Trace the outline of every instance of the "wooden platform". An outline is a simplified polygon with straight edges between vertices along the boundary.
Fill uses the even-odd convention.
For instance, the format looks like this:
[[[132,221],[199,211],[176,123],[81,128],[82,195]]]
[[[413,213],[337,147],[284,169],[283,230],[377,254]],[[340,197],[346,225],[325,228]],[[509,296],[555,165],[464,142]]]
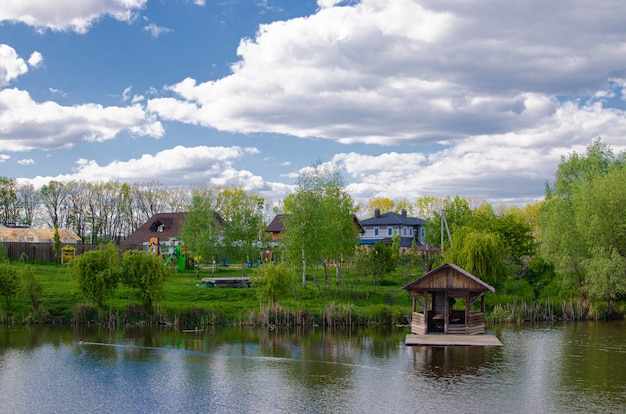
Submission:
[[[214,277],[208,278],[202,278],[203,283],[210,285],[208,286],[221,287],[248,287],[251,285],[251,281],[249,277],[224,277],[220,278]]]
[[[427,334],[423,335],[411,334],[407,334],[405,341],[405,345],[410,346],[414,345],[415,346],[501,346],[503,345],[499,339],[494,335],[481,334],[479,335],[466,335],[444,334]]]

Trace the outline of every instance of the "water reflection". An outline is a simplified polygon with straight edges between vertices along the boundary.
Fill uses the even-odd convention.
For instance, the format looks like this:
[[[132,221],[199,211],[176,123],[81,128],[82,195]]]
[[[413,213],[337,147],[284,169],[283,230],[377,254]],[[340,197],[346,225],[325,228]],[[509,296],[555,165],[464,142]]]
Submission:
[[[406,347],[403,342],[407,331],[401,329],[344,331],[317,329],[275,330],[246,328],[211,329],[198,333],[152,328],[130,330],[86,329],[71,327],[0,327],[0,406],[3,412],[148,412],[152,413],[201,412],[431,412],[622,412],[626,399],[626,326],[622,323],[567,324],[495,327],[495,334],[504,342],[504,347]]]
[[[445,380],[459,380],[466,376],[471,376],[478,375],[494,357],[499,349],[495,347],[446,346],[436,347],[430,347],[416,346],[412,347],[413,365],[415,375],[436,379]]]

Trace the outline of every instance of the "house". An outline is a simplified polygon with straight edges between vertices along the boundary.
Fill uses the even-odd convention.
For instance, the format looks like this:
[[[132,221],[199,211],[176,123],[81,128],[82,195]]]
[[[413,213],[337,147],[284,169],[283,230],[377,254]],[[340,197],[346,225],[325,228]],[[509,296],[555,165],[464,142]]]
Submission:
[[[281,238],[281,234],[284,230],[284,226],[283,219],[288,214],[277,214],[264,231],[271,233],[272,242],[276,242]]]
[[[174,213],[160,213],[156,214],[130,235],[122,241],[122,245],[141,245],[155,254],[158,253],[159,248],[167,248],[177,246],[181,231],[183,222],[188,213],[186,212],[178,212]],[[223,226],[226,222],[215,212],[215,217],[218,225]]]
[[[266,228],[265,232],[271,233],[272,241],[275,245],[281,237],[283,232],[285,228],[283,219],[290,214],[277,214],[274,218]],[[355,230],[357,234],[362,235],[365,230],[356,216],[357,215],[353,215],[353,221],[355,226]]]
[[[0,227],[0,242],[12,242],[35,243],[54,243],[55,229],[49,229],[22,227]],[[61,244],[78,244],[81,240],[76,234],[75,232],[69,229],[59,228],[58,232]]]
[[[411,333],[421,335],[432,333],[477,335],[485,333],[484,308],[485,310],[484,296],[486,292],[495,293],[495,289],[472,274],[453,264],[444,264],[403,287],[407,290],[412,298]],[[480,299],[480,305],[476,304]]]
[[[421,245],[424,238],[426,221],[421,219],[407,216],[406,210],[402,210],[401,214],[390,212],[381,214],[379,209],[375,209],[375,216],[361,221],[361,224],[365,231],[361,236],[360,241],[360,245],[372,245],[380,241],[390,243],[394,236],[398,236],[401,248],[411,248],[414,241],[417,246]]]

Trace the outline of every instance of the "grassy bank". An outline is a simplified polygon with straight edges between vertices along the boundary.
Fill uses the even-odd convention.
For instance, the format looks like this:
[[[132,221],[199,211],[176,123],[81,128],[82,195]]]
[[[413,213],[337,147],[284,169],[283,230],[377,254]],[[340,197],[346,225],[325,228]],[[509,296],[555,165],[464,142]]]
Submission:
[[[255,288],[219,288],[202,286],[201,278],[212,276],[207,269],[198,278],[193,270],[172,273],[167,279],[163,297],[152,311],[148,312],[139,305],[128,288],[119,285],[114,295],[103,308],[98,309],[86,302],[79,292],[77,285],[64,266],[52,264],[34,264],[35,275],[43,290],[40,309],[33,310],[29,299],[24,291],[11,300],[10,309],[4,304],[0,308],[0,321],[12,323],[70,323],[126,325],[147,324],[172,324],[184,326],[195,326],[209,324],[229,325],[296,324],[342,326],[355,326],[406,323],[405,314],[410,312],[410,303],[407,293],[401,289],[404,284],[402,280],[389,280],[380,287],[352,278],[337,285],[334,279],[325,282],[321,274],[319,279],[308,281],[306,289],[296,285],[291,293],[276,304],[265,303],[258,298]],[[214,277],[226,277],[241,276],[241,269],[218,267]],[[247,269],[247,276],[253,275],[256,269]]]
[[[172,273],[167,279],[163,297],[149,313],[139,305],[128,288],[120,285],[105,307],[98,309],[86,302],[79,292],[76,284],[64,266],[52,264],[35,264],[33,269],[42,289],[39,308],[34,309],[27,294],[22,291],[12,299],[9,309],[3,301],[0,306],[0,323],[54,323],[105,324],[119,326],[131,326],[143,324],[178,325],[188,327],[207,325],[298,325],[355,326],[406,324],[406,315],[410,314],[411,300],[401,287],[420,276],[399,272],[388,276],[383,283],[374,285],[368,278],[345,271],[338,285],[332,277],[326,282],[320,272],[316,279],[307,281],[306,289],[295,283],[290,293],[271,305],[259,299],[255,288],[218,288],[201,286],[201,278],[212,276],[207,269],[198,278],[193,270]],[[492,323],[530,321],[600,319],[606,316],[606,304],[589,304],[575,298],[530,299],[501,292],[487,295],[486,320]],[[218,267],[215,277],[241,276],[241,269]],[[624,303],[613,305],[618,314],[624,315]],[[247,274],[252,276],[257,269],[247,269]]]

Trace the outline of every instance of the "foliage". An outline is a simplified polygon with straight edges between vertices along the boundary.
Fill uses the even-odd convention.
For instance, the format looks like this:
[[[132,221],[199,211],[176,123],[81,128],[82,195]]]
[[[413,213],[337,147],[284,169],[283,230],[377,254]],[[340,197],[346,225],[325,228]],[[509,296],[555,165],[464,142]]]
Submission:
[[[326,265],[331,259],[338,265],[353,254],[357,239],[352,209],[353,201],[345,189],[345,184],[338,169],[334,166],[318,163],[300,174],[298,179],[296,192],[285,206],[289,208],[290,214],[283,219],[285,230],[282,242],[287,260],[293,264],[301,264],[303,269],[302,286],[306,286],[306,269],[321,261]]]
[[[4,297],[7,311],[11,311],[11,303],[12,301],[19,291],[20,287],[20,280],[15,267],[10,265],[8,261],[0,261],[0,296]]]
[[[20,201],[17,195],[17,180],[5,177],[0,177],[0,224],[6,225],[17,222],[19,218]]]
[[[151,309],[154,304],[162,297],[166,279],[168,274],[168,268],[164,266],[163,261],[161,257],[151,255],[146,252],[137,250],[129,250],[122,255],[121,266],[121,281],[127,286],[134,290],[135,294],[145,309]]]
[[[258,196],[252,195],[248,195],[242,188],[230,187],[219,192],[219,213],[226,222],[223,232],[223,242],[226,247],[226,251],[229,257],[242,263],[256,257],[254,244],[259,238],[262,226],[263,216],[262,211],[264,200]],[[242,266],[242,272],[245,273],[246,266]]]
[[[202,188],[193,191],[191,206],[182,224],[180,237],[182,239],[185,250],[190,251],[193,256],[200,257],[206,260],[216,260],[216,253],[218,245],[219,235],[222,226],[216,214],[217,202],[217,193],[216,189]]]
[[[456,195],[454,199],[446,198],[440,201],[441,209],[437,211],[431,212],[432,216],[427,222],[426,227],[426,234],[425,241],[426,243],[442,247],[442,238],[443,240],[443,249],[446,250],[450,245],[450,241],[447,237],[447,232],[445,228],[445,222],[452,235],[456,229],[464,226],[472,218],[472,211],[467,200]],[[442,220],[442,210],[443,212],[445,221]]]
[[[279,299],[287,295],[292,289],[296,276],[293,270],[284,264],[278,263],[276,264],[265,264],[260,266],[254,278],[252,286],[256,288],[258,297],[262,300],[268,300],[273,304],[277,304]]]
[[[397,262],[397,257],[392,247],[388,246],[381,242],[378,242],[369,247],[362,247],[358,249],[356,257],[358,269],[371,277],[372,283],[381,285],[386,275],[390,273],[396,268]]]
[[[102,307],[105,301],[112,297],[118,283],[120,271],[120,254],[112,242],[107,244],[102,245],[96,250],[86,252],[78,256],[70,263],[69,267],[70,271],[76,279],[80,293],[88,300],[94,302],[98,307]]]
[[[489,284],[496,285],[503,280],[506,274],[506,268],[504,264],[504,257],[501,238],[494,232],[477,230],[467,226],[458,230],[453,237],[453,246],[444,253],[444,261],[456,264]]]
[[[43,293],[43,288],[41,283],[35,275],[35,270],[33,266],[24,264],[22,262],[20,270],[23,290],[30,302],[32,311],[40,313],[42,305],[41,300]]]
[[[592,299],[602,297],[608,301],[625,293],[624,286],[625,272],[620,267],[626,255],[626,226],[626,212],[623,207],[626,202],[626,172],[623,155],[615,156],[610,148],[599,139],[587,148],[586,156],[575,153],[563,157],[557,171],[554,185],[546,187],[546,199],[540,211],[541,237],[546,260],[554,264],[556,273],[564,288],[573,287],[579,294]],[[613,275],[607,274],[610,268]]]

